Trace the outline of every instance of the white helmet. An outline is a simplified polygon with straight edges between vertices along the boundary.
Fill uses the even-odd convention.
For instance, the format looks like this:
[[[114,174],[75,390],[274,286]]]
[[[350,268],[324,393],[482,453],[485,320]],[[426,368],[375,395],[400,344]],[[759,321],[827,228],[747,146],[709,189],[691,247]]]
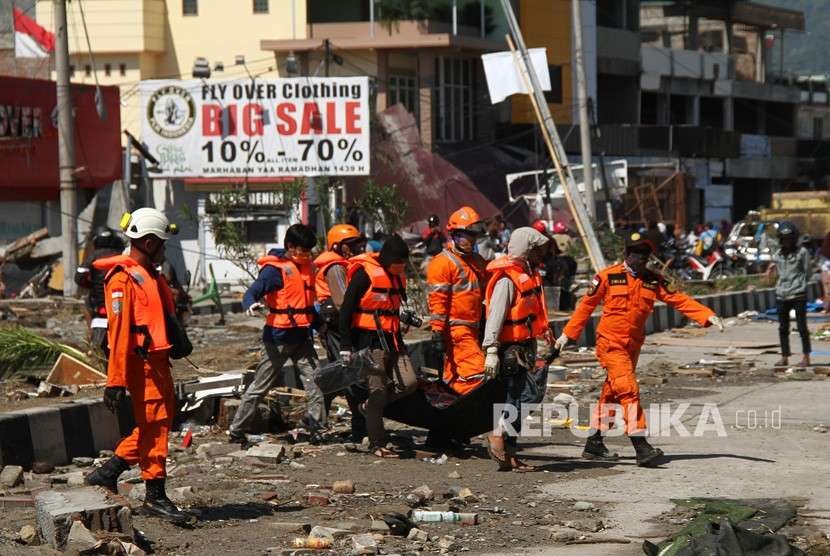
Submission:
[[[139,209],[132,213],[125,213],[121,220],[121,227],[127,237],[134,239],[140,238],[150,234],[154,235],[163,240],[167,240],[171,234],[176,234],[178,231],[175,224],[170,224],[168,219],[160,210],[145,207]]]

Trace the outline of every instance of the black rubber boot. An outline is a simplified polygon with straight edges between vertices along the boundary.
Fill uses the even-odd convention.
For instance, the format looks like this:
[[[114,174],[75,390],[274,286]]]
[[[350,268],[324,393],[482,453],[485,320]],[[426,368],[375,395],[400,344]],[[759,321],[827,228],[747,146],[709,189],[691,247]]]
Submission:
[[[184,513],[167,497],[165,487],[165,478],[159,479],[145,480],[146,492],[143,508],[145,514],[161,518],[177,525],[188,525],[195,522],[195,517]]]
[[[636,454],[637,465],[641,467],[654,467],[666,461],[663,451],[650,445],[644,437],[630,437],[632,443],[634,447]]]
[[[581,458],[589,460],[611,462],[616,461],[620,458],[618,454],[609,450],[604,443],[601,433],[598,431],[587,439],[584,450]]]
[[[125,460],[117,456],[113,456],[100,467],[94,470],[86,476],[84,480],[86,484],[93,486],[99,486],[117,494],[117,484],[119,476],[131,467]]]

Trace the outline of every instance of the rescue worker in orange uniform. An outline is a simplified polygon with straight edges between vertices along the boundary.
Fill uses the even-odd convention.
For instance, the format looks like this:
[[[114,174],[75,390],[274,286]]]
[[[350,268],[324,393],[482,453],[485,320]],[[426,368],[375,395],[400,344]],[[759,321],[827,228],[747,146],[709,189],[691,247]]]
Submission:
[[[626,239],[624,262],[608,267],[595,276],[587,293],[582,299],[554,346],[559,349],[578,339],[596,307],[602,302],[603,310],[596,334],[596,355],[607,374],[591,424],[595,432],[586,442],[583,458],[610,461],[618,460],[618,455],[609,451],[604,443],[602,434],[608,430],[614,410],[607,404],[616,404],[623,409],[626,431],[635,449],[638,465],[644,467],[658,465],[663,458],[663,451],[648,444],[645,415],[641,406],[638,384],[635,371],[640,351],[645,338],[645,325],[656,301],[665,302],[702,326],[716,325],[723,332],[723,322],[713,311],[686,295],[678,292],[664,279],[648,270],[646,264],[657,248],[651,241],[636,232]]]
[[[104,402],[115,413],[129,391],[137,427],[117,445],[114,457],[86,477],[87,484],[102,486],[116,493],[118,477],[131,466],[138,464],[146,487],[144,512],[178,523],[185,523],[192,519],[176,507],[166,495],[166,460],[168,453],[168,435],[175,413],[175,398],[169,355],[172,346],[168,336],[165,314],[175,315],[173,296],[164,277],[155,269],[164,257],[164,243],[175,230],[164,214],[154,208],[141,208],[123,218],[122,227],[130,241],[130,255],[120,255],[98,260],[94,263],[99,269],[108,269],[105,281],[105,296],[108,324],[109,357]]]
[[[437,352],[445,354],[443,381],[457,393],[463,395],[478,386],[484,378],[484,354],[480,346],[479,335],[483,312],[484,289],[486,285],[486,261],[474,251],[475,241],[484,231],[483,223],[474,209],[464,206],[450,215],[447,226],[451,241],[450,245],[429,261],[426,273],[432,342]]]
[[[336,224],[327,233],[327,250],[321,253],[314,261],[316,275],[315,282],[315,289],[321,317],[326,326],[321,334],[329,362],[334,362],[339,358],[340,346],[340,334],[338,316],[347,287],[347,271],[350,259],[364,253],[367,242],[366,238],[356,227],[346,224]],[[366,399],[366,389],[364,384],[354,384],[344,392],[351,411],[351,430],[352,440],[359,443],[366,435],[366,422],[360,410],[360,402]],[[325,397],[327,402],[335,395]]]
[[[367,349],[374,364],[368,370],[367,382],[369,393],[365,406],[368,435],[371,452],[378,457],[391,458],[400,457],[397,453],[387,447],[387,437],[383,422],[383,412],[386,405],[413,392],[417,386],[417,377],[404,345],[401,328],[401,305],[406,299],[406,265],[409,255],[409,247],[399,235],[394,234],[387,237],[379,253],[370,253],[351,258],[348,273],[348,285],[340,311],[339,318],[341,341],[341,360],[347,363],[351,360],[355,351]]]
[[[254,316],[266,310],[262,339],[270,364],[259,364],[253,381],[242,396],[241,403],[229,428],[229,441],[247,446],[248,442],[245,434],[255,416],[258,404],[271,388],[286,383],[284,373],[287,369],[300,375],[292,378],[301,382],[306,395],[306,413],[302,420],[316,442],[327,423],[323,396],[313,379],[318,360],[312,337],[312,329],[316,316],[313,266],[310,252],[318,242],[314,230],[303,224],[294,224],[287,229],[283,241],[286,253],[282,254],[274,250],[258,261],[260,272],[243,297],[243,307],[248,315]],[[286,368],[288,361],[294,364]]]
[[[491,274],[485,294],[487,316],[482,346],[485,352],[484,371],[488,379],[498,378],[506,382],[507,392],[506,403],[517,411],[513,416],[504,411],[496,429],[488,436],[488,453],[499,465],[499,470],[530,471],[533,467],[520,461],[517,456],[517,435],[507,434],[506,419],[510,418],[512,427],[518,435],[522,428],[521,409],[523,404],[540,403],[545,395],[547,375],[535,369],[537,338],[544,338],[549,344],[553,344],[553,335],[549,327],[541,276],[537,270],[549,248],[549,238],[532,227],[523,227],[514,231],[510,238],[506,257],[498,258],[488,264],[487,269]]]

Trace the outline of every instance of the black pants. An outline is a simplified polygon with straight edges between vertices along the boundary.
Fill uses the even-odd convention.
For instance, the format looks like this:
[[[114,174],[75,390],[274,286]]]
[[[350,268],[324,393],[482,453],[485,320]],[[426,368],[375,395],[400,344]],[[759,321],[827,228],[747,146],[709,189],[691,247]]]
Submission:
[[[810,338],[807,323],[806,297],[787,300],[777,299],[777,307],[779,322],[779,333],[782,355],[788,358],[791,354],[789,337],[790,331],[790,318],[789,313],[793,308],[795,311],[797,328],[801,338],[802,346],[802,354],[809,355],[811,351]]]

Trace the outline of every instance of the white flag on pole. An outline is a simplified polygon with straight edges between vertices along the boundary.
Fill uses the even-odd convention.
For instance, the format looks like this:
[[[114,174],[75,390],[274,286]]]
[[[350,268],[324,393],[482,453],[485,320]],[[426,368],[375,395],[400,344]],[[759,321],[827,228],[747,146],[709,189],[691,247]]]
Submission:
[[[515,55],[510,51],[485,54],[481,55],[484,68],[490,96],[493,104],[503,101],[507,97],[517,93],[530,94],[529,90],[525,87],[520,68],[519,53]],[[533,48],[528,51],[531,63],[543,90],[550,91],[551,87],[545,48]]]

